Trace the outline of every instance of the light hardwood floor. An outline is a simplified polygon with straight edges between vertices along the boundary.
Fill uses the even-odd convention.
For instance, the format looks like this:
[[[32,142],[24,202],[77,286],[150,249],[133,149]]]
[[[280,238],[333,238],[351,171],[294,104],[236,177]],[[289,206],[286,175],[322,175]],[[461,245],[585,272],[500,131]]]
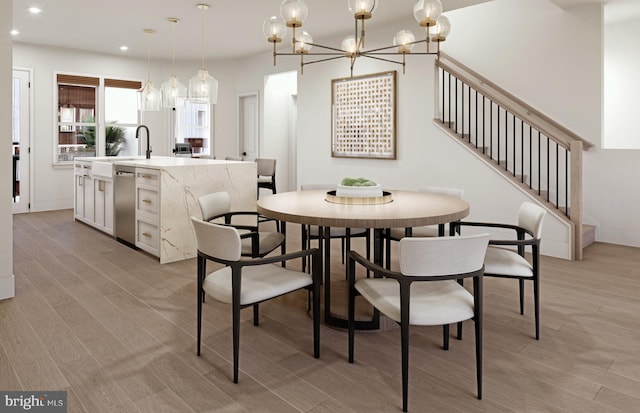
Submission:
[[[227,307],[208,300],[204,307],[203,346],[202,357],[195,356],[195,259],[161,266],[154,258],[123,246],[110,237],[73,220],[71,210],[14,215],[14,271],[16,279],[16,298],[0,302],[0,390],[68,390],[69,412],[395,412],[401,410],[399,330],[356,335],[356,364],[347,364],[347,333],[321,326],[321,359],[312,358],[312,321],[306,313],[306,294],[301,292],[261,305],[261,326],[252,326],[250,309],[243,314],[239,384],[232,384],[230,315]],[[441,328],[411,328],[409,408],[414,412],[640,412],[640,249],[596,243],[586,250],[582,263],[544,257],[542,261],[541,341],[533,340],[531,289],[528,285],[525,317],[518,314],[517,281],[485,278],[484,399],[480,401],[475,398],[475,374],[473,326],[467,322],[463,341],[452,340],[449,352],[441,349]],[[299,246],[299,228],[288,224],[290,251]],[[334,243],[333,263],[339,264],[339,242]],[[354,247],[362,249],[362,241],[354,240]]]

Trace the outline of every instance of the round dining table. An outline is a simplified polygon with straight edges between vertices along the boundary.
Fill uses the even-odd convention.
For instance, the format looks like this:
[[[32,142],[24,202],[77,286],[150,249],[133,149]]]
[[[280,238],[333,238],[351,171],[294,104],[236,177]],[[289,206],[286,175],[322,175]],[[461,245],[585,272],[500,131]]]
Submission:
[[[324,257],[324,323],[340,328],[347,328],[346,316],[337,314],[331,311],[330,239],[329,228],[366,228],[374,230],[374,262],[382,266],[383,244],[382,234],[384,230],[390,228],[406,228],[430,225],[440,225],[460,220],[469,214],[469,203],[459,198],[435,193],[394,190],[389,190],[382,204],[353,204],[330,202],[337,199],[325,190],[307,190],[280,193],[262,197],[257,202],[257,211],[265,217],[281,221],[283,231],[286,231],[286,223],[295,223],[305,225],[314,225],[319,227],[319,236],[325,242],[320,244]],[[370,320],[358,320],[355,325],[357,329],[365,330],[380,329],[379,313],[375,310]]]

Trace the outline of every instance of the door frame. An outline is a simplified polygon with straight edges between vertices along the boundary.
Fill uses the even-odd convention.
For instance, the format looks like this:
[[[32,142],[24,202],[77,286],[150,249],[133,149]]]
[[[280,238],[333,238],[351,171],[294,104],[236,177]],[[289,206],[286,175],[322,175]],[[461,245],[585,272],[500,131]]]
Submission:
[[[28,114],[29,118],[28,120],[29,128],[27,146],[26,156],[28,164],[28,177],[27,188],[21,187],[21,192],[26,191],[28,195],[28,201],[26,207],[20,208],[16,212],[14,209],[13,213],[20,213],[31,212],[31,207],[30,206],[34,198],[33,188],[34,188],[33,182],[34,178],[35,170],[34,162],[31,162],[32,155],[31,148],[33,147],[34,131],[34,118],[33,114],[34,106],[34,68],[15,66],[12,69],[12,76],[14,71],[22,71],[28,73],[29,91]],[[21,157],[20,162],[24,161],[22,154],[23,152],[21,148]],[[20,147],[23,147],[22,141]]]
[[[243,114],[242,106],[243,100],[248,97],[255,97],[256,101],[256,113],[255,118],[257,135],[256,138],[256,158],[260,157],[261,142],[260,142],[262,134],[261,129],[262,126],[260,121],[261,115],[260,94],[258,90],[256,90],[237,94],[237,120],[236,131],[237,129],[236,138],[236,153],[241,155],[240,149],[241,129],[241,125],[243,121],[241,114]]]

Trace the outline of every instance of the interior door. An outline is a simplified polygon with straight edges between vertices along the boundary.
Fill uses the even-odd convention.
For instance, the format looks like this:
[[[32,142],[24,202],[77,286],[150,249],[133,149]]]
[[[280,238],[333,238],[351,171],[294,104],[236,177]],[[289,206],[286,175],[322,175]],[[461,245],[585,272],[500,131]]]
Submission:
[[[258,155],[259,129],[259,116],[258,93],[254,92],[246,94],[239,95],[238,100],[239,124],[239,136],[238,140],[239,154],[243,156],[245,160],[254,160]]]
[[[13,213],[19,213],[28,212],[30,207],[30,95],[30,85],[31,71],[22,69],[13,69],[13,75],[12,106],[12,144],[13,166],[12,196],[13,202]]]

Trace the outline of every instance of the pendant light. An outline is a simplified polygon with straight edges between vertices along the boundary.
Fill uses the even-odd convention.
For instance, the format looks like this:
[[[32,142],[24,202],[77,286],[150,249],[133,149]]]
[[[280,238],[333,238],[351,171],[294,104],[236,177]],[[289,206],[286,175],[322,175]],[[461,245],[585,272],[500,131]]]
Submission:
[[[159,111],[161,106],[161,95],[159,90],[154,87],[150,79],[150,58],[151,54],[150,51],[151,47],[150,43],[151,35],[155,33],[155,30],[151,29],[145,29],[143,30],[148,36],[148,76],[147,81],[144,87],[138,90],[138,109],[142,111]]]
[[[209,5],[205,4],[197,4],[196,7],[202,12],[202,68],[189,80],[188,95],[188,99],[194,103],[211,104],[217,104],[218,85],[218,81],[209,74],[204,65],[204,11],[209,10]]]
[[[172,25],[172,70],[170,78],[161,85],[162,102],[162,106],[166,108],[174,108],[180,100],[186,98],[187,92],[186,87],[180,83],[175,74],[175,25],[181,21],[176,18],[169,18],[167,19]]]

